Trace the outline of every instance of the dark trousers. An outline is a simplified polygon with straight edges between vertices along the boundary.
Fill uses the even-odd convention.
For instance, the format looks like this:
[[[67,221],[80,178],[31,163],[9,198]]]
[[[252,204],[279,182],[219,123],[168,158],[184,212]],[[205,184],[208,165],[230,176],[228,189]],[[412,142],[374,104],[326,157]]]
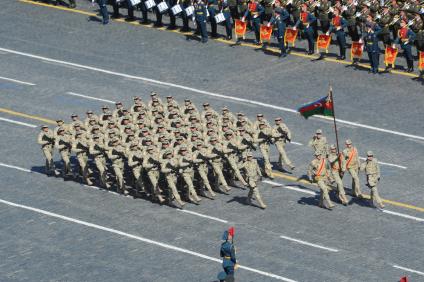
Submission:
[[[203,44],[204,42],[205,44],[208,40],[208,37],[206,23],[204,20],[196,20],[197,28],[197,32],[199,32],[201,36]]]
[[[183,25],[182,31],[189,31],[189,18],[186,14],[184,10],[181,14],[182,15]],[[183,9],[187,8],[187,6],[183,6]]]
[[[173,13],[171,9],[172,8],[171,5],[168,11],[168,14],[170,19],[170,23],[169,28],[175,28],[176,24],[176,18]]]
[[[351,36],[352,41],[359,41],[359,35],[358,30],[356,25],[349,25],[348,27],[348,31],[350,38]]]
[[[212,37],[217,37],[217,24],[215,18],[216,13],[214,8],[210,7],[208,10],[210,16],[211,34]]]
[[[154,10],[155,10],[156,18],[155,26],[158,26],[159,27],[163,25],[162,22],[162,15],[157,7],[155,7]]]
[[[379,52],[377,51],[373,52],[367,52],[368,54],[369,59],[371,67],[371,72],[376,73],[378,72],[379,60]]]
[[[407,63],[408,68],[413,68],[413,61],[412,48],[410,44],[404,44],[400,47],[403,49],[403,53]]]
[[[252,19],[252,23],[253,29],[255,33],[256,42],[259,42],[260,40],[260,19],[258,18],[254,18],[256,19]]]
[[[321,31],[324,33],[326,33],[329,29],[330,23],[329,25],[329,20],[322,20],[322,21],[320,20]]]
[[[107,24],[109,21],[109,16],[106,4],[106,0],[98,0],[98,3],[103,20],[102,19],[103,24]]]
[[[345,57],[346,55],[346,39],[345,35],[344,30],[340,30],[336,32],[336,36],[337,42],[339,46],[340,56],[343,57],[341,56]]]
[[[229,7],[232,19],[235,20],[235,19],[239,19],[239,16],[237,6],[232,6],[234,7]]]
[[[228,38],[232,38],[232,27],[231,18],[229,17],[227,17],[225,21],[225,25],[226,33]]]
[[[284,29],[283,36],[283,37],[278,38],[279,46],[280,44],[281,55],[286,54],[287,50],[286,52],[286,45],[284,41],[284,37],[285,31]]]
[[[313,28],[309,27],[310,28],[304,29],[304,34],[308,42],[308,45],[309,53],[314,53],[314,44],[315,42],[314,37],[314,33]]]

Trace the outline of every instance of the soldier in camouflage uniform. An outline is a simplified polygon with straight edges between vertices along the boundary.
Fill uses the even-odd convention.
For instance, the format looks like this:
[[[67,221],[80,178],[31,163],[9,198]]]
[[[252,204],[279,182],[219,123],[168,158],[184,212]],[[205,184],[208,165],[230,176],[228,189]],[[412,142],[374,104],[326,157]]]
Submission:
[[[340,201],[343,205],[347,205],[348,203],[346,196],[342,179],[339,174],[343,174],[345,170],[345,160],[342,155],[343,154],[338,155],[336,146],[334,144],[330,146],[330,152],[328,156],[329,166],[330,164],[330,175],[332,179],[336,183],[337,187],[337,191],[338,197]]]
[[[179,208],[183,208],[185,204],[181,199],[181,198],[178,192],[176,185],[178,179],[177,174],[179,168],[178,165],[178,161],[173,157],[173,153],[172,150],[166,150],[164,154],[164,157],[161,162],[161,173],[163,173],[164,174],[167,185],[171,191],[170,190],[172,197],[176,201],[179,206]]]
[[[72,143],[71,136],[67,134],[65,134],[65,132],[64,128],[59,128],[57,131],[57,135],[55,139],[55,146],[58,150],[61,156],[64,166],[62,173],[63,177],[66,178],[73,175],[71,167],[70,158]]]
[[[287,142],[291,142],[292,136],[291,137],[291,132],[288,127],[284,124],[281,117],[279,117],[275,119],[275,125],[272,131],[272,135],[274,139],[274,143],[276,147],[279,154],[279,164],[282,169],[284,164],[288,165],[292,171],[295,167],[287,156],[285,149],[285,145]]]
[[[107,189],[111,188],[110,187],[107,183],[106,159],[107,155],[107,151],[103,142],[103,141],[99,135],[94,135],[89,147],[89,152],[90,154],[94,159],[95,164],[99,172],[100,178],[100,182],[101,186]]]
[[[54,133],[45,125],[43,125],[37,139],[38,144],[41,145],[42,150],[43,154],[46,159],[46,174],[49,175],[54,175],[55,173],[54,163],[53,158],[53,150],[55,143]]]
[[[264,203],[258,190],[257,183],[260,177],[262,177],[262,174],[256,159],[254,159],[252,154],[253,153],[249,152],[246,155],[246,160],[243,164],[242,168],[241,168],[244,172],[246,176],[249,188],[248,201],[249,204],[252,204],[251,200],[252,202],[253,196],[257,201],[262,209],[266,209],[266,205]]]
[[[379,195],[377,185],[380,180],[380,171],[377,159],[374,156],[372,151],[368,151],[367,154],[367,160],[363,163],[360,166],[360,170],[365,172],[368,186],[371,190],[371,201],[374,206],[380,209],[383,209],[384,207],[382,200]]]
[[[72,144],[72,151],[76,153],[76,155],[79,165],[80,171],[82,175],[83,180],[86,184],[91,186],[93,184],[90,179],[89,176],[89,167],[87,163],[88,162],[89,146],[88,141],[82,131],[78,131],[80,132],[76,132],[74,141]]]
[[[326,137],[322,135],[322,130],[317,128],[316,133],[310,141],[309,140],[308,146],[313,148],[314,149],[314,153],[318,152],[319,153],[325,157],[327,156],[328,152],[328,146]]]
[[[359,168],[360,166],[360,162],[358,153],[357,149],[353,146],[351,140],[347,139],[345,143],[346,143],[346,147],[343,151],[343,156],[345,160],[345,170],[348,171],[352,178],[352,184],[353,196],[356,197],[362,197],[362,191],[361,193],[360,183],[358,175]]]
[[[307,174],[309,179],[311,183],[315,181],[320,189],[320,196],[319,207],[329,209],[331,210],[335,206],[332,202],[329,196],[330,187],[326,184],[329,182],[328,175],[328,164],[325,158],[318,150],[315,154],[315,159],[310,162]]]

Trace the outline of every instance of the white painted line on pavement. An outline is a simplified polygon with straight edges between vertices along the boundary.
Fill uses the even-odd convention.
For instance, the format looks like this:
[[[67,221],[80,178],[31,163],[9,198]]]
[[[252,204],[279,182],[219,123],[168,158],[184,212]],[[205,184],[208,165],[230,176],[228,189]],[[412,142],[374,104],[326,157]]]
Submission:
[[[113,101],[106,99],[94,97],[90,96],[77,93],[71,92],[66,92],[66,94],[74,96],[81,97],[87,99],[100,101],[112,104],[115,104],[115,101]]]
[[[229,223],[227,222],[229,221],[218,218],[206,215],[191,211],[187,210],[183,210],[177,209],[177,211],[178,211],[190,214],[201,217],[206,218],[220,222],[225,223]]]
[[[185,90],[210,96],[246,103],[252,104],[283,111],[298,114],[296,110],[284,107],[274,105],[252,100],[231,96],[215,93],[194,88],[182,85],[161,81],[140,76],[131,75],[99,68],[74,63],[50,58],[4,48],[0,48],[0,51],[3,51],[14,54],[32,58],[46,61],[59,63],[68,66],[73,66],[107,74],[155,83],[160,85],[164,85]],[[424,136],[415,135],[392,130],[385,129],[368,125],[352,122],[345,120],[337,119],[338,122],[372,130],[391,134],[415,139],[424,140]],[[314,116],[314,118],[328,120],[328,117],[320,116]]]
[[[0,166],[1,166],[14,169],[30,173],[32,173],[32,171],[27,169],[16,166],[10,165],[3,163],[0,162]]]
[[[289,143],[296,145],[303,146],[303,144],[301,143],[292,141],[292,142]]]
[[[35,86],[36,84],[23,81],[9,78],[5,77],[1,77],[0,75],[0,79],[9,81],[14,82],[20,84],[32,86]]]
[[[0,117],[0,120],[3,121],[11,123],[20,125],[28,127],[35,128],[38,126],[36,125],[35,125],[27,123],[22,122],[9,119]]]
[[[268,180],[264,180],[261,182],[276,186],[279,186],[289,190],[291,190],[304,193],[307,194],[314,195],[318,195],[318,193],[316,192],[304,189],[290,186],[285,186],[284,184]]]
[[[416,217],[401,213],[395,212],[388,210],[384,210],[386,209],[382,210],[380,210],[384,213],[393,215],[405,218],[414,220],[420,222],[424,222],[424,218],[422,218]]]
[[[327,247],[321,245],[315,244],[300,240],[285,236],[281,235],[280,238],[295,242],[301,244],[317,248],[326,250],[332,252],[339,252],[339,250]]]
[[[85,221],[70,217],[58,214],[44,210],[28,206],[15,203],[1,199],[0,198],[0,203],[30,211],[45,215],[56,218],[62,219],[62,220],[78,224],[100,230],[143,242],[149,244],[157,246],[178,252],[187,254],[205,259],[211,261],[222,263],[222,260],[217,258],[212,257],[196,252],[168,244],[131,234],[121,231]],[[289,282],[296,282],[296,281],[279,275],[240,265],[238,269],[243,269],[265,276],[277,279],[277,280]]]
[[[395,164],[389,163],[378,161],[378,163],[382,165],[396,167],[402,169],[407,169],[407,167]],[[358,157],[362,160],[366,160],[366,158],[364,157]]]
[[[399,269],[413,273],[424,276],[424,272],[422,272],[408,268],[403,267],[398,265],[393,265],[393,267]]]

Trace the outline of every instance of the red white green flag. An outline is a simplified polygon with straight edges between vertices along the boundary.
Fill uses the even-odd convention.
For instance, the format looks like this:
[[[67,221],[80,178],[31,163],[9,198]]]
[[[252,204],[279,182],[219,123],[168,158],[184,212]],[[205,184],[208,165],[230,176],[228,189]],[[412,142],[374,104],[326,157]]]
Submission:
[[[298,112],[306,119],[311,116],[316,115],[330,116],[334,116],[334,112],[332,96],[331,90],[330,93],[326,96],[322,97],[319,99],[313,102],[304,105],[299,108],[298,107]]]

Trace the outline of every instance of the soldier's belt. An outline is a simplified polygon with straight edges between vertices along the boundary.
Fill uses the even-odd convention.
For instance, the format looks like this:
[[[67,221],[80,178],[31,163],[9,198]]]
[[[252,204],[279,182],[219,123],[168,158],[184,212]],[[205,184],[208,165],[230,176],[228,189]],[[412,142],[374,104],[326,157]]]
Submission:
[[[224,256],[225,259],[231,259],[231,257],[229,256]]]

